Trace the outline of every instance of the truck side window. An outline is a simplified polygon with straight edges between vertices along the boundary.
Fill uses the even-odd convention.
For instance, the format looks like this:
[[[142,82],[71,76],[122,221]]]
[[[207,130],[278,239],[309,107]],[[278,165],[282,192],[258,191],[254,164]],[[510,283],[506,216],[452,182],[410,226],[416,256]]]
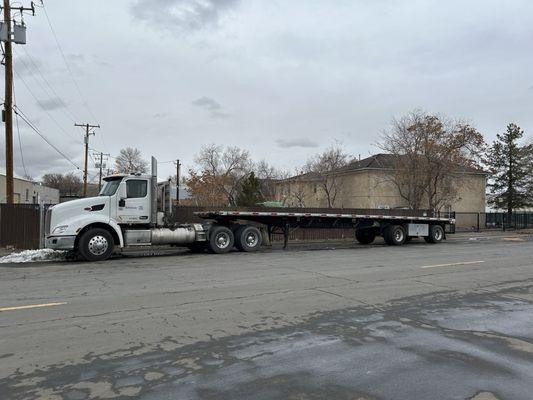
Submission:
[[[141,198],[146,197],[147,193],[147,181],[145,180],[129,180],[126,182],[126,186],[127,198]]]

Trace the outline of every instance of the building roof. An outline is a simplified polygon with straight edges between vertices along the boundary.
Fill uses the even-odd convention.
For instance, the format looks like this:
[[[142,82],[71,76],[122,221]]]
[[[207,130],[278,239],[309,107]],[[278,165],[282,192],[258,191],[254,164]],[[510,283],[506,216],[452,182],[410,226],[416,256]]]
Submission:
[[[383,153],[379,153],[360,160],[353,160],[345,166],[338,169],[337,173],[345,173],[356,172],[370,169],[379,170],[390,170],[395,168],[396,166],[397,155]],[[468,166],[458,166],[456,172],[476,174],[487,174],[487,172],[482,169]],[[312,172],[305,173],[288,178],[288,180],[292,180],[296,178],[306,181],[312,181],[320,178],[319,174]]]
[[[354,160],[344,167],[340,168],[337,172],[348,172],[369,169],[394,169],[396,166],[397,157],[402,157],[393,154],[379,153],[360,160]],[[457,172],[470,173],[480,173],[485,174],[486,172],[482,169],[469,166],[459,165],[457,167]]]

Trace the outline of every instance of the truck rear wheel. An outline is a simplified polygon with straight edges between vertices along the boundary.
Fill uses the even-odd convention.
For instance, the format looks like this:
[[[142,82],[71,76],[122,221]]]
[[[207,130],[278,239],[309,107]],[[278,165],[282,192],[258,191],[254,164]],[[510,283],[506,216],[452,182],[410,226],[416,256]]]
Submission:
[[[213,226],[209,233],[209,237],[208,248],[210,252],[218,254],[227,253],[233,248],[234,244],[234,235],[232,231],[228,228],[224,226]]]
[[[374,230],[375,229],[357,229],[355,232],[355,237],[358,242],[362,244],[370,244],[375,240],[376,234]]]
[[[431,225],[429,228],[429,236],[423,238],[428,243],[434,244],[437,243],[441,242],[444,238],[445,234],[444,233],[444,229],[439,225]]]
[[[393,245],[397,246],[405,243],[407,236],[404,228],[400,225],[390,225],[385,228],[383,235],[385,242],[389,245]]]
[[[259,249],[262,243],[262,235],[259,229],[254,226],[246,226],[246,225],[238,228],[235,232],[235,245],[240,251],[249,252],[255,251]]]
[[[78,242],[78,250],[83,259],[90,261],[100,261],[108,259],[112,254],[114,247],[114,241],[112,235],[107,230],[100,228],[92,228],[83,233]]]

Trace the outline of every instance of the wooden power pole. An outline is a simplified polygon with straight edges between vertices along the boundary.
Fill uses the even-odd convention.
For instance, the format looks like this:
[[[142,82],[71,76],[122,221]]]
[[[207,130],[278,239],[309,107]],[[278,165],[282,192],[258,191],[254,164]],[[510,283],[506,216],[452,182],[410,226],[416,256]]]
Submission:
[[[13,112],[12,108],[13,104],[13,75],[12,52],[12,43],[9,36],[4,47],[5,77],[5,112],[4,116],[5,120],[5,140],[6,162],[6,202],[10,204],[14,203],[14,199],[13,142]],[[8,36],[10,35],[11,29],[11,12],[9,0],[3,0],[4,23],[7,28]]]
[[[4,115],[3,113],[5,124],[5,141],[6,163],[6,203],[14,203],[14,177],[13,154],[13,67],[12,42],[19,44],[26,44],[25,28],[24,24],[18,25],[12,18],[10,0],[3,0],[3,4],[2,8],[4,16],[2,29],[3,33],[2,41],[4,42],[5,85]],[[24,11],[31,11],[34,15],[34,7],[32,2],[31,8],[23,7],[13,7],[13,10],[20,12],[21,16]],[[13,32],[12,28],[16,29]]]
[[[88,162],[89,136],[95,134],[94,131],[89,130],[96,128],[100,128],[100,125],[92,125],[88,123],[84,124],[79,124],[75,123],[75,126],[80,127],[84,127],[85,129],[84,143],[85,151],[84,165],[83,180],[83,197],[87,197],[87,182],[88,166]]]

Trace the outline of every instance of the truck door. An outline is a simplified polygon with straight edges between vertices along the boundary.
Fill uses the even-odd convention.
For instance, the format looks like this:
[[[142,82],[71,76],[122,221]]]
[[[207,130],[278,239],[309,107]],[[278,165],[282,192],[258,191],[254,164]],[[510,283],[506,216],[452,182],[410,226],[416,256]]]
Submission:
[[[150,223],[150,183],[148,179],[136,178],[130,178],[121,183],[125,185],[125,198],[123,195],[117,197],[117,222],[127,224]],[[124,190],[120,192],[124,195]]]

